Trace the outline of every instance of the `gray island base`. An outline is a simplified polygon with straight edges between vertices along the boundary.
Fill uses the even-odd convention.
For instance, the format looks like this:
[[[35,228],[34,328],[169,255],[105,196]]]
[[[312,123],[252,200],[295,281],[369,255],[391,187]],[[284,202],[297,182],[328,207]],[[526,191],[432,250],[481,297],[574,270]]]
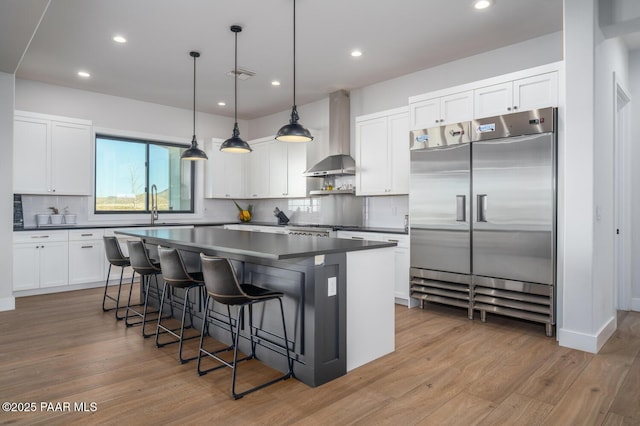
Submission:
[[[310,386],[319,386],[343,375],[351,370],[394,351],[394,243],[238,231],[209,227],[198,227],[193,229],[130,230],[116,233],[142,239],[152,251],[157,245],[179,248],[188,266],[199,267],[199,253],[231,258],[240,277],[245,282],[283,292],[285,296],[283,300],[290,346],[293,350],[295,378]],[[261,329],[282,332],[277,305],[266,304],[265,311],[254,310],[254,323]],[[263,362],[281,371],[286,371],[285,359],[280,355],[258,347],[257,356]],[[229,343],[229,333],[220,327],[210,327],[210,334],[224,343]],[[203,315],[200,300],[194,305],[196,318],[201,323]],[[244,351],[250,343],[244,340]],[[270,337],[280,339],[280,334]]]

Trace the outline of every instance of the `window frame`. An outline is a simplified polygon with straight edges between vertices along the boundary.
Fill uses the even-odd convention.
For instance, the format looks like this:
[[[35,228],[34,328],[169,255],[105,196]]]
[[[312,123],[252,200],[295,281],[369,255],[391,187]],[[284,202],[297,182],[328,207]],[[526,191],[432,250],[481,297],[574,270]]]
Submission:
[[[179,148],[185,151],[189,146],[182,143],[155,139],[142,136],[128,136],[96,131],[94,135],[94,151],[96,154],[93,160],[93,196],[91,210],[91,214],[96,216],[111,215],[148,215],[152,212],[149,208],[150,197],[149,172],[150,145]],[[98,139],[106,139],[134,143],[139,143],[145,145],[145,169],[144,173],[145,181],[145,206],[144,210],[97,210],[97,147]],[[190,180],[190,206],[189,210],[160,210],[157,212],[166,215],[194,215],[196,211],[195,189],[196,185],[196,168],[194,162],[190,160],[189,171],[191,175]]]

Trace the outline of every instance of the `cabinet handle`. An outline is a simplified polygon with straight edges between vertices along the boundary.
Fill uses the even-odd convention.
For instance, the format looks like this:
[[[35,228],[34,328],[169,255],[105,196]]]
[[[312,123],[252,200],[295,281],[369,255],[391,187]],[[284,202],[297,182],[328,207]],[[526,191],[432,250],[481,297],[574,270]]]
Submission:
[[[90,245],[86,246],[81,246],[82,249],[89,248],[93,248],[93,245]]]
[[[518,106],[514,106],[513,109],[516,110],[518,109]]]
[[[364,240],[364,238],[362,237],[352,236],[351,239]]]
[[[510,111],[511,111],[511,107],[507,107],[507,110]]]
[[[395,239],[387,239],[388,242],[394,242],[399,243],[399,240]]]
[[[91,233],[85,233],[83,234],[80,235],[84,237],[87,236],[93,236],[93,234]]]
[[[31,236],[31,238],[39,238],[37,239],[44,238],[49,238],[49,236],[47,235],[41,235],[39,236]]]

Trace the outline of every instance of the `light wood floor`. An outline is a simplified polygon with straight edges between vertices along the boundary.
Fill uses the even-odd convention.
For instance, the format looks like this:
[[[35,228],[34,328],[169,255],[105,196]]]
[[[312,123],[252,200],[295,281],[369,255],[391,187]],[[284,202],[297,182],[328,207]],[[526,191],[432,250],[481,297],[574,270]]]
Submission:
[[[618,330],[597,356],[557,346],[555,339],[545,337],[543,326],[494,316],[485,323],[466,320],[466,311],[440,306],[411,309],[396,307],[396,352],[322,386],[313,389],[291,378],[234,402],[229,395],[230,371],[226,369],[200,377],[196,374],[194,361],[181,366],[176,359],[176,345],[156,349],[152,338],[143,340],[137,327],[127,329],[113,318],[113,313],[102,313],[100,289],[18,298],[15,311],[0,313],[0,402],[37,402],[36,413],[0,413],[0,423],[41,424],[278,424],[341,425],[345,424],[522,425],[640,425],[640,313],[620,313]],[[41,412],[40,402],[65,403],[97,403],[95,412]],[[240,372],[240,384],[247,384],[274,372],[255,361],[249,361]],[[196,339],[188,344],[191,350],[198,345]]]

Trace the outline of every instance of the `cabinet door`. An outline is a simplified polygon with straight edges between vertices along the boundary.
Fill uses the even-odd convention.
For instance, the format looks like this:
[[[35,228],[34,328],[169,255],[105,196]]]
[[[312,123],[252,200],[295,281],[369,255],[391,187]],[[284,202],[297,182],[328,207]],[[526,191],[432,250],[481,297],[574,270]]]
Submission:
[[[395,297],[401,299],[405,300],[409,303],[410,290],[409,275],[410,263],[409,250],[405,247],[396,247],[395,252]]]
[[[411,104],[410,107],[410,125],[411,129],[422,129],[440,126],[441,110],[441,99],[439,97]]]
[[[514,107],[519,111],[524,111],[558,105],[558,76],[557,72],[552,72],[513,81],[514,93]]]
[[[104,265],[106,258],[104,251],[104,245],[102,240],[88,240],[84,241],[69,241],[69,284],[78,284],[102,281],[106,278]]]
[[[13,290],[15,291],[39,288],[39,243],[26,243],[24,244],[14,244],[13,251]]]
[[[253,152],[246,154],[246,173],[247,179],[246,196],[249,198],[266,198],[269,190],[269,165],[268,144],[263,143],[259,144],[251,144]]]
[[[474,90],[474,108],[475,118],[491,117],[492,116],[505,114],[513,112],[513,84],[510,80],[509,82],[494,85],[481,88]]]
[[[390,164],[389,171],[390,187],[389,194],[409,194],[410,160],[410,142],[408,117],[407,113],[401,113],[392,115],[388,117],[388,156]]]
[[[307,145],[303,143],[296,143],[292,144],[288,144],[287,149],[288,176],[287,177],[288,181],[287,185],[288,189],[288,197],[307,197],[307,177],[303,176],[304,171],[307,169],[307,161],[306,157],[307,151]]]
[[[441,110],[440,125],[472,120],[474,112],[473,109],[473,90],[441,97]]]
[[[215,142],[206,142],[205,148],[208,158],[205,165],[205,198],[244,198],[244,165],[243,154],[222,152],[219,150],[221,143]]]
[[[63,195],[90,195],[92,178],[92,142],[90,125],[74,124],[53,121],[51,128],[51,189],[53,193]]]
[[[40,287],[42,288],[68,285],[68,242],[47,242],[40,244],[39,254],[40,258]]]
[[[362,121],[356,123],[356,189],[357,195],[383,195],[387,194],[390,187],[389,181],[388,142],[388,124],[387,117],[380,118]]]
[[[288,196],[288,163],[287,144],[275,141],[267,143],[268,147],[267,150],[269,159],[268,163],[269,173],[269,189],[268,193],[269,197],[279,198]]]
[[[50,175],[49,152],[50,127],[49,121],[33,118],[29,118],[16,116],[14,123],[13,168],[13,187],[15,193],[32,194],[47,194],[49,190],[49,179]]]

